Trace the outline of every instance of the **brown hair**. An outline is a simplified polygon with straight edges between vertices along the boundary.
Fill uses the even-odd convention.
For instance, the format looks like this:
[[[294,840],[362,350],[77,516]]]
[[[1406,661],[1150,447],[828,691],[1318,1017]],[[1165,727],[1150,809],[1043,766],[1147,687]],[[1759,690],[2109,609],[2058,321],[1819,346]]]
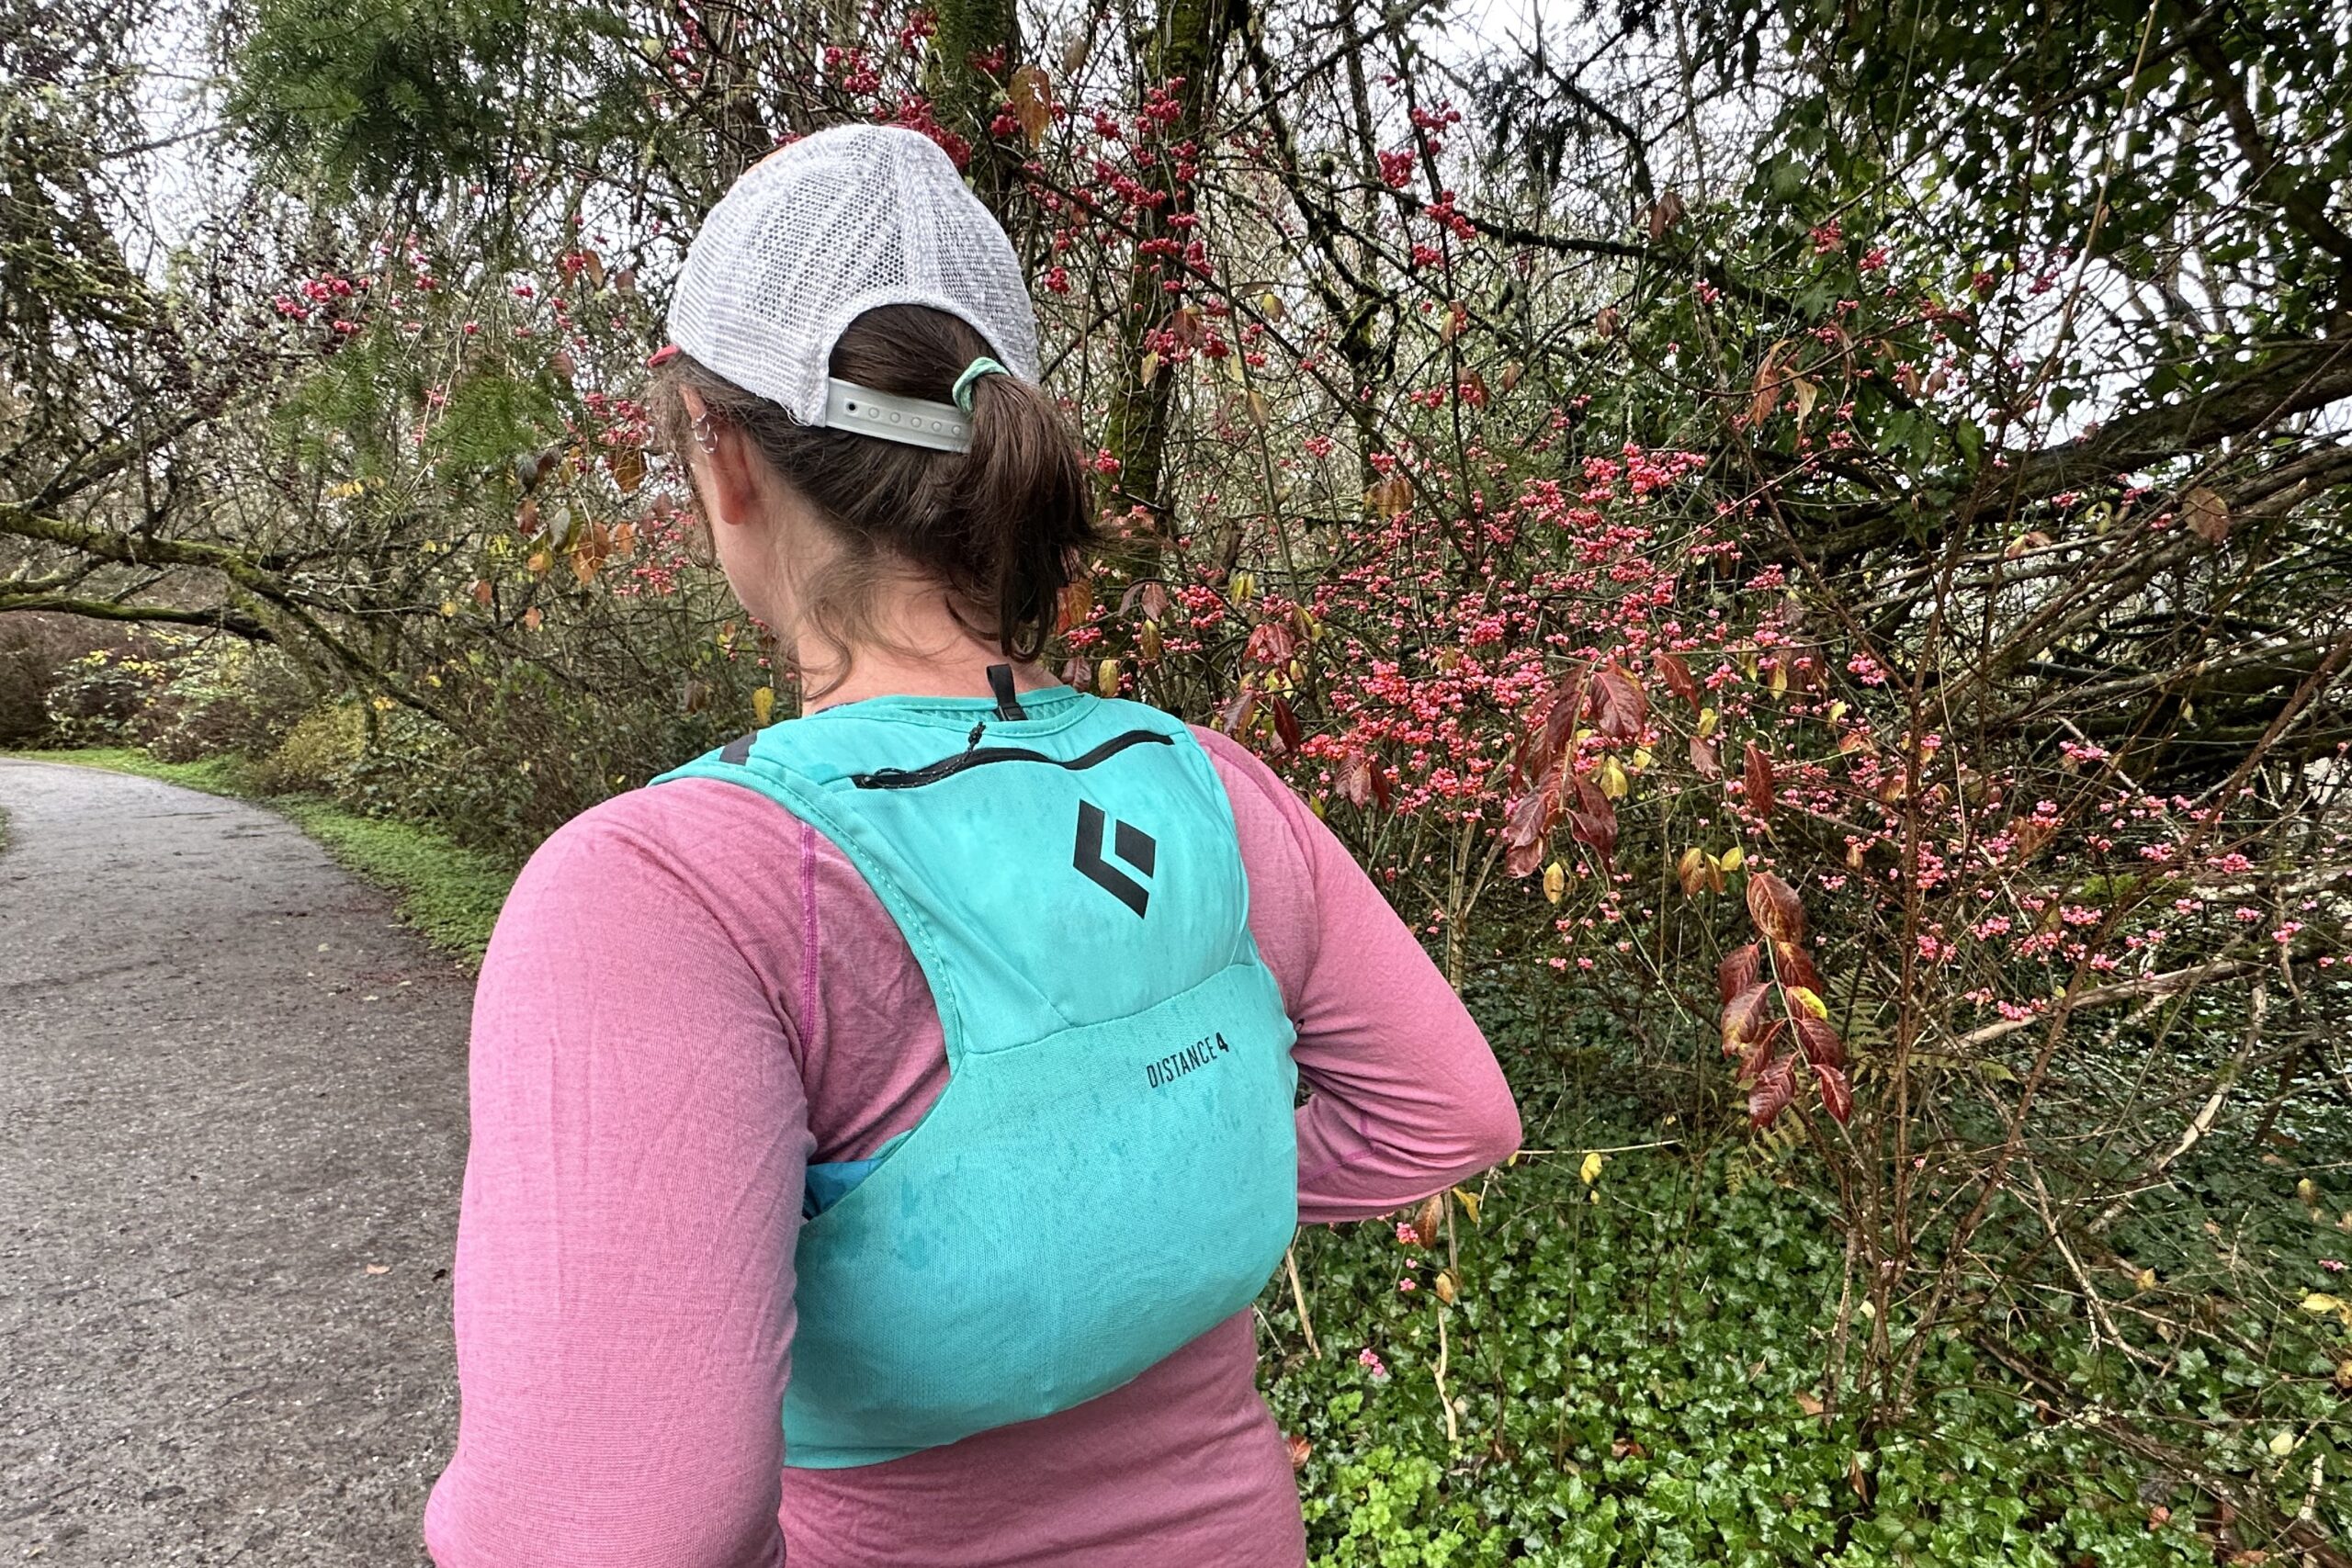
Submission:
[[[1080,457],[1059,412],[1042,389],[1013,376],[986,375],[971,384],[973,444],[966,453],[935,451],[846,431],[809,426],[681,353],[669,355],[654,371],[653,406],[671,452],[683,456],[692,436],[679,391],[692,388],[717,419],[741,430],[780,478],[823,515],[842,547],[838,562],[819,580],[801,585],[800,624],[845,656],[851,642],[874,638],[870,597],[882,569],[895,563],[916,568],[944,587],[957,619],[1017,661],[1038,659],[1054,629],[1058,603],[1083,550],[1097,541],[1092,508]],[[831,354],[831,375],[880,392],[943,402],[970,361],[993,352],[975,328],[952,314],[924,306],[891,305],[864,312],[843,330]]]

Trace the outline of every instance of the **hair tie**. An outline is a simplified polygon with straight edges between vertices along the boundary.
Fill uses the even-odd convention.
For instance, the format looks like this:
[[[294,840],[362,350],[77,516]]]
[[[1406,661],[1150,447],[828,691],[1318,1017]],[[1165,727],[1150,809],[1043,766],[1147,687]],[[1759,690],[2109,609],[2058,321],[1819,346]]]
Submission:
[[[1012,372],[1003,365],[992,357],[982,356],[973,360],[956,379],[952,389],[951,398],[956,407],[967,414],[973,412],[973,386],[979,378],[991,374],[1010,376]]]

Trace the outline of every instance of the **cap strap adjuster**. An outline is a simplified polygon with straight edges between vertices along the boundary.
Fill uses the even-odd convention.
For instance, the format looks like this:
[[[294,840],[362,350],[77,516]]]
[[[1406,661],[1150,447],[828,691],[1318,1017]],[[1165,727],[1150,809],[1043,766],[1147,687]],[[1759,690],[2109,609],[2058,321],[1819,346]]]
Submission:
[[[961,453],[970,449],[972,425],[967,415],[952,405],[889,394],[829,377],[824,426],[925,448]]]

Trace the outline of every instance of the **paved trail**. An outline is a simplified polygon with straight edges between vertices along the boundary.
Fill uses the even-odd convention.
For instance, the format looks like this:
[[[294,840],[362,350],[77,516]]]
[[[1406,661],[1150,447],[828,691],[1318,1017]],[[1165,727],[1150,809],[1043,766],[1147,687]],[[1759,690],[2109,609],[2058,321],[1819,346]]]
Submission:
[[[416,1565],[423,1500],[454,1438],[455,1402],[447,1281],[464,1144],[464,1039],[471,990],[464,976],[392,923],[387,897],[354,882],[292,826],[268,812],[140,778],[0,760],[0,805],[10,816],[0,867],[0,1562]]]

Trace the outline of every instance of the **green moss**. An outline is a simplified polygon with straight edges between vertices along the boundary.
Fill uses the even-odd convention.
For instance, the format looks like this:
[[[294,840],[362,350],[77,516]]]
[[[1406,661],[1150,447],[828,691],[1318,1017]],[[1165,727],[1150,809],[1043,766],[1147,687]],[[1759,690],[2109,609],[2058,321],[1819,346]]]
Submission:
[[[504,860],[471,850],[428,828],[357,815],[315,795],[266,795],[255,784],[253,765],[234,755],[182,763],[162,762],[133,748],[92,748],[5,754],[151,777],[211,794],[255,801],[288,817],[354,874],[395,894],[399,917],[435,946],[475,966],[484,952],[494,920],[519,868]]]

